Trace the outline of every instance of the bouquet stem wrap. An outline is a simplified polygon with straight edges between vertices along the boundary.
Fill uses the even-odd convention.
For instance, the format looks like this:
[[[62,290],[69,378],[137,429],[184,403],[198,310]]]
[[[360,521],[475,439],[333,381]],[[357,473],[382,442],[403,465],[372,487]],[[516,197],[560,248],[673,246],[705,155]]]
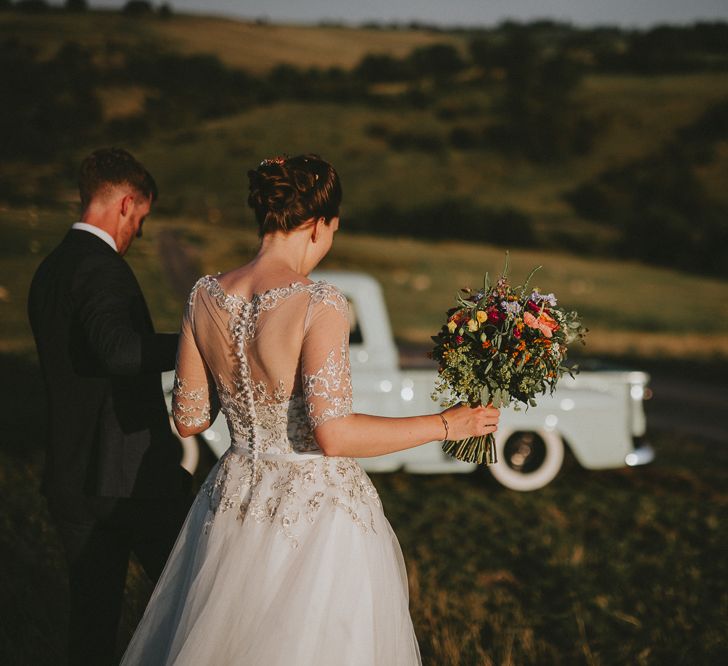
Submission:
[[[495,443],[495,439],[492,433],[489,434],[457,441],[449,440],[444,441],[442,447],[444,452],[464,462],[476,463],[482,465],[489,465],[497,463],[497,455]]]

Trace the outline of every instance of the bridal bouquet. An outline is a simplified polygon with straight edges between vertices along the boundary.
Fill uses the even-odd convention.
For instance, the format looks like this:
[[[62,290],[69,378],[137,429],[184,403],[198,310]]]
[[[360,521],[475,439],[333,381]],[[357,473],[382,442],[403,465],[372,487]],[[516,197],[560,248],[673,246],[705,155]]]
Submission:
[[[492,286],[486,273],[483,289],[475,293],[468,289],[462,290],[457,298],[457,306],[447,312],[447,320],[438,334],[432,338],[435,344],[430,356],[438,362],[438,375],[433,398],[446,393],[445,407],[464,401],[472,406],[490,404],[500,409],[513,404],[517,410],[521,404],[536,406],[535,396],[548,391],[552,394],[560,378],[565,374],[573,375],[577,368],[564,366],[569,345],[576,341],[582,342],[587,331],[580,322],[578,314],[559,307],[554,293],[543,293],[537,288],[528,288],[531,279],[540,266],[533,270],[523,285],[512,287],[507,278],[508,254],[502,274]],[[488,465],[497,462],[493,434],[460,441],[444,441],[443,451],[463,461]]]

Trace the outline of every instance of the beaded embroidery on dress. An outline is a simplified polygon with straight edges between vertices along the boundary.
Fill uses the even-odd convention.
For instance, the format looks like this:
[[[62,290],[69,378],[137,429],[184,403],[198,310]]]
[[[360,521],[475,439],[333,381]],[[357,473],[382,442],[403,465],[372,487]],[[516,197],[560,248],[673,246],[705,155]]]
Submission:
[[[400,665],[421,664],[408,609],[407,579],[401,552],[371,481],[354,459],[324,456],[315,442],[314,429],[330,419],[345,418],[353,411],[348,351],[348,306],[344,296],[329,283],[295,283],[248,297],[227,294],[214,275],[200,278],[190,293],[183,323],[173,395],[173,412],[178,423],[205,428],[220,408],[226,417],[232,443],[204,482],[122,663],[131,665],[242,664],[254,666]]]

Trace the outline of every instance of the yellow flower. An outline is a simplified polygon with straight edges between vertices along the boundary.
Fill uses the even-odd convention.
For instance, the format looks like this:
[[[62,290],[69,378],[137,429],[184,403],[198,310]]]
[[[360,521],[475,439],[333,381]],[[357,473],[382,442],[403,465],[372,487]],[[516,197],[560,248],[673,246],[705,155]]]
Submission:
[[[478,310],[476,314],[477,321],[481,324],[487,321],[488,316],[486,312]]]
[[[470,319],[467,325],[468,329],[470,332],[474,332],[478,330],[479,326],[478,322],[474,319]]]
[[[447,327],[450,333],[454,333],[457,327],[457,325],[455,321],[451,320],[452,321],[448,322]]]

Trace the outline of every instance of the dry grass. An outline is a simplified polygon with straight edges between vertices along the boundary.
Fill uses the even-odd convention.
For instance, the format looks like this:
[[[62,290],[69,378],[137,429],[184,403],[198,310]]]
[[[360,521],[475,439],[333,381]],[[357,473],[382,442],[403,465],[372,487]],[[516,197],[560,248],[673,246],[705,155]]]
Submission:
[[[407,559],[413,615],[426,664],[471,666],[487,664],[686,664],[708,663],[720,653],[728,595],[718,577],[725,563],[711,562],[709,553],[720,541],[717,516],[726,499],[716,484],[726,469],[701,457],[709,450],[693,441],[658,435],[655,441],[661,456],[653,468],[590,473],[571,468],[549,488],[527,495],[502,490],[484,477],[379,475],[374,478]],[[707,598],[697,589],[709,579],[718,586]],[[689,531],[698,541],[690,543],[684,531]],[[722,460],[725,453],[713,452]]]
[[[458,39],[451,36],[411,30],[375,30],[362,28],[299,26],[250,22],[204,17],[181,16],[169,21],[161,22],[156,28],[160,35],[171,42],[183,53],[211,53],[217,55],[226,64],[256,72],[264,72],[277,64],[293,64],[297,66],[326,68],[336,66],[348,69],[354,67],[367,53],[383,53],[398,57],[406,56],[415,48],[441,42],[460,43]]]
[[[99,88],[97,92],[103,111],[104,120],[108,121],[132,117],[138,115],[143,112],[149,91],[141,86],[108,86],[110,87]]]
[[[569,466],[552,485],[538,492],[521,494],[505,490],[481,474],[422,476],[401,473],[372,476],[401,543],[409,574],[411,611],[426,666],[521,666],[637,664],[687,666],[722,663],[728,607],[722,519],[726,509],[726,449],[693,439],[652,433],[659,460],[648,468],[588,472]],[[58,540],[38,491],[41,456],[42,422],[33,417],[42,406],[42,389],[35,365],[0,355],[0,369],[19,378],[0,418],[4,444],[0,453],[0,490],[4,499],[0,517],[0,595],[0,662],[49,666],[62,662],[67,604],[63,560]],[[129,575],[120,641],[126,644],[152,590],[135,565]]]
[[[19,35],[40,47],[45,56],[51,56],[63,41],[73,41],[98,49],[113,35],[114,42],[140,46],[149,41],[184,54],[209,54],[217,56],[224,64],[262,74],[278,64],[290,64],[300,67],[354,67],[367,53],[384,53],[399,57],[404,56],[417,47],[444,42],[460,44],[463,40],[455,36],[419,30],[370,29],[327,26],[301,26],[273,24],[206,16],[179,15],[163,20],[157,17],[128,18],[112,12],[89,12],[85,14],[33,16],[7,12],[0,14],[0,35]]]

